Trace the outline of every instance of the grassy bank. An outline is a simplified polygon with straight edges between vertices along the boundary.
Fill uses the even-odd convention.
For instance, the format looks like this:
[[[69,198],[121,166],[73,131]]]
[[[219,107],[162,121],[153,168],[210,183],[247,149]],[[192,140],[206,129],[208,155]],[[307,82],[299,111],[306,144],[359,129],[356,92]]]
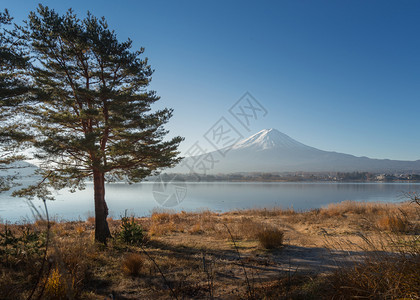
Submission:
[[[170,298],[181,299],[345,299],[354,297],[415,299],[420,297],[420,206],[415,203],[387,204],[372,203],[342,202],[325,208],[302,212],[278,209],[258,209],[235,211],[220,214],[207,211],[197,213],[156,211],[148,218],[124,218],[120,220],[108,219],[114,238],[105,246],[93,243],[94,220],[91,218],[84,222],[53,222],[38,221],[33,224],[0,225],[0,252],[1,258],[0,299],[105,299],[165,299]]]

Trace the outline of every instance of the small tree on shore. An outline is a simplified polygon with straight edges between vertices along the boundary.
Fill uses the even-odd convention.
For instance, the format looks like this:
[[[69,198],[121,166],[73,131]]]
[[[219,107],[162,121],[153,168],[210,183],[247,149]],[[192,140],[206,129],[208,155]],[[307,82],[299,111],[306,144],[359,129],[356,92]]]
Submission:
[[[59,15],[53,10],[40,5],[36,12],[31,12],[24,33],[34,59],[33,68],[28,74],[33,80],[36,90],[36,104],[27,108],[25,113],[29,121],[29,125],[35,136],[33,145],[38,151],[36,157],[42,161],[42,170],[45,180],[42,184],[25,189],[20,193],[45,197],[48,187],[61,188],[83,188],[83,183],[86,178],[92,178],[94,187],[95,219],[95,240],[104,243],[111,236],[107,222],[108,208],[105,199],[105,183],[107,176],[124,179],[130,182],[137,182],[149,175],[155,174],[160,168],[172,166],[179,162],[177,147],[182,140],[180,136],[164,142],[167,131],[163,129],[163,125],[168,122],[172,114],[172,109],[164,109],[152,112],[151,105],[160,99],[154,91],[147,90],[153,72],[146,59],[141,58],[144,50],[131,51],[132,41],[119,42],[114,32],[110,30],[104,18],[98,19],[89,13],[85,19],[81,20],[70,10],[64,15]]]

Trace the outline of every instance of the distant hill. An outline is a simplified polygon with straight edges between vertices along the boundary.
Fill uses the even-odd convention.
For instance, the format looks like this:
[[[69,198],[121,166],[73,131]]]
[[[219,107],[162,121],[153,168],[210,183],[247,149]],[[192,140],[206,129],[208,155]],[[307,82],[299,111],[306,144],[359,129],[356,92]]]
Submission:
[[[39,168],[37,166],[25,161],[17,161],[7,166],[7,169],[0,169],[0,176],[15,175],[19,174],[21,176],[25,177],[33,175],[34,171]]]
[[[19,161],[7,166],[7,169],[0,169],[0,179],[11,176],[15,177],[14,182],[18,183],[22,187],[27,186],[34,183],[41,178],[40,176],[35,174],[35,171],[39,168],[32,164],[25,161]]]
[[[396,173],[394,172],[415,173],[420,173],[420,160],[414,161],[406,161],[383,159],[373,159],[365,157],[357,157],[352,155],[328,151],[320,150],[303,144],[293,139],[287,135],[275,129],[265,129],[243,140],[232,146],[222,149],[227,154],[223,157],[216,151],[209,153],[218,160],[206,173],[208,174],[246,172],[357,172]],[[205,155],[184,159],[184,164],[191,165],[203,159]],[[191,171],[181,164],[169,171],[176,173],[188,173]],[[194,172],[201,173],[198,168]]]

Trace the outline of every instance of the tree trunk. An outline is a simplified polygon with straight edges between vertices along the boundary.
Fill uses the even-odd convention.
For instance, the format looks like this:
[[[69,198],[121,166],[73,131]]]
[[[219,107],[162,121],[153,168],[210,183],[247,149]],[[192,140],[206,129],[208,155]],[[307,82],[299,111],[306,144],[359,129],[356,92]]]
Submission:
[[[106,240],[111,237],[110,231],[107,223],[108,209],[105,199],[104,173],[96,171],[95,170],[93,174],[94,186],[94,190],[95,212],[95,240],[102,243],[106,244]]]

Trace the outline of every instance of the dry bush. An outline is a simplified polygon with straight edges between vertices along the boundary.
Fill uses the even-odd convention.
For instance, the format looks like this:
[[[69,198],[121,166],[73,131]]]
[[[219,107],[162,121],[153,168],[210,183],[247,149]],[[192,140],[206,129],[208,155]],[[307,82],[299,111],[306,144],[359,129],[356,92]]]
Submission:
[[[131,253],[127,255],[123,258],[122,265],[122,270],[124,274],[132,276],[138,276],[140,273],[143,267],[145,261],[143,256],[137,253]]]
[[[386,230],[396,233],[403,233],[408,231],[410,226],[410,224],[406,218],[398,216],[382,216],[377,222],[379,229]]]
[[[280,247],[283,245],[284,232],[277,228],[252,219],[248,217],[242,217],[238,218],[228,218],[224,219],[224,224],[227,224],[220,229],[219,235],[229,239],[233,238],[236,240],[246,239],[249,240],[258,240],[261,246],[266,249],[272,249]],[[229,230],[232,235],[232,238],[227,231],[225,226],[228,226]]]
[[[280,248],[283,244],[284,232],[281,230],[274,228],[264,228],[258,232],[256,236],[261,246],[266,249],[271,249]]]

